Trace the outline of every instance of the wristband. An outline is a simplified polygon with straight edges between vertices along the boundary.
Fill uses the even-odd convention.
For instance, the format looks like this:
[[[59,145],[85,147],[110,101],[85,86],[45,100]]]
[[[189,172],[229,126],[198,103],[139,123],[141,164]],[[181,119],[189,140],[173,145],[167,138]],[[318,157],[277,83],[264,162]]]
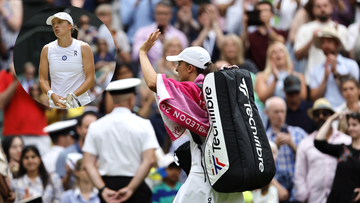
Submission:
[[[47,97],[48,95],[49,99],[51,99],[51,95],[55,92],[51,90],[50,90],[47,92]]]
[[[99,194],[101,195],[101,194],[106,187],[106,185],[104,186],[98,190]]]

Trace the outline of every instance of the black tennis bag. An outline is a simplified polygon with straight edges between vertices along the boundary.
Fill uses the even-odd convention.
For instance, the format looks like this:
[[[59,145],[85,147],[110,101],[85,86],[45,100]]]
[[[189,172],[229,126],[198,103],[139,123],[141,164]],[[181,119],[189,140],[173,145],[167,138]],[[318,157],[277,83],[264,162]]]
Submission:
[[[274,176],[276,171],[274,160],[267,136],[254,101],[254,95],[252,82],[250,73],[246,70],[238,69],[226,69],[207,74],[204,80],[202,88],[209,115],[210,123],[210,128],[205,142],[204,157],[205,169],[211,185],[216,191],[225,193],[240,192],[262,188],[271,182]]]

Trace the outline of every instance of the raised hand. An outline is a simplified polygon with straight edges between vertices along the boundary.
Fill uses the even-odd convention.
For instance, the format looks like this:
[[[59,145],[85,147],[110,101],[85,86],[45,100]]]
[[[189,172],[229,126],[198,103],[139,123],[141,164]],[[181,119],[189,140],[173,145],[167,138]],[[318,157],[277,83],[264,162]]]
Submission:
[[[279,77],[279,72],[274,62],[271,60],[270,64],[271,62],[272,73],[274,74],[276,81]]]
[[[145,52],[147,53],[152,47],[155,43],[161,33],[160,32],[158,28],[155,32],[151,33],[147,40],[142,44],[139,50],[139,52]]]

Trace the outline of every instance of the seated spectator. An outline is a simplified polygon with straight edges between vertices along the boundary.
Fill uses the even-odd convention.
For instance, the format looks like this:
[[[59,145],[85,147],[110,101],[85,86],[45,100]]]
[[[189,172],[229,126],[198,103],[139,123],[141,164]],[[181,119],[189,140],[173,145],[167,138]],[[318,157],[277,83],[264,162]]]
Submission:
[[[42,91],[39,84],[38,83],[34,83],[31,87],[29,93],[30,96],[38,102],[46,106],[47,107],[49,107],[46,109],[50,109],[49,104],[49,100],[46,94],[42,92]]]
[[[266,62],[266,67],[264,71],[258,73],[256,78],[255,89],[261,101],[264,102],[269,98],[273,96],[277,96],[285,99],[284,84],[284,80],[288,75],[293,74],[300,78],[301,84],[301,91],[300,89],[301,98],[305,100],[307,97],[307,90],[305,80],[302,74],[297,72],[293,72],[293,65],[290,58],[289,53],[285,45],[279,42],[275,42],[269,46],[267,53]]]
[[[74,183],[74,179],[73,172],[66,164],[66,158],[69,153],[74,153],[76,152],[82,154],[82,150],[81,149],[84,143],[85,138],[87,133],[87,130],[89,126],[93,121],[97,120],[97,117],[95,113],[91,111],[88,111],[83,114],[78,120],[76,128],[76,131],[79,136],[79,137],[78,141],[74,144],[67,147],[60,153],[56,161],[56,170],[55,168],[56,173],[60,176],[65,190],[66,190],[72,187]]]
[[[79,24],[78,31],[79,29],[78,35],[78,39],[85,42],[89,44],[93,51],[95,48],[95,46],[98,32],[96,27],[90,24],[90,18],[86,15],[81,15],[79,19],[79,21],[78,26]]]
[[[315,122],[318,129],[302,140],[298,147],[296,156],[295,173],[294,181],[295,185],[295,196],[298,201],[303,202],[325,202],[332,187],[337,163],[337,159],[329,155],[321,153],[314,145],[314,140],[319,131],[318,131],[324,124],[334,113],[329,102],[325,98],[321,98],[314,102],[313,108],[309,109],[309,115]],[[350,144],[352,139],[348,136],[336,130],[336,128],[330,128],[326,136],[327,143],[336,144]]]
[[[267,53],[268,47],[270,43],[278,41],[278,42],[285,43],[287,37],[287,33],[283,31],[279,31],[271,27],[270,21],[273,16],[273,8],[271,3],[266,1],[261,1],[256,4],[255,9],[260,10],[260,19],[264,25],[258,26],[256,32],[248,33],[247,16],[244,20],[244,28],[242,36],[249,53],[249,57],[256,65],[260,72],[265,69]]]
[[[286,97],[287,110],[286,117],[286,122],[288,125],[300,127],[308,133],[310,134],[316,130],[316,126],[313,120],[309,117],[307,112],[309,108],[312,108],[313,104],[312,102],[302,99],[300,94],[301,88],[301,82],[298,76],[290,75],[284,79],[284,90]]]
[[[56,161],[59,155],[64,149],[64,148],[73,144],[74,144],[74,140],[72,136],[74,136],[75,135],[74,128],[77,123],[77,119],[71,119],[73,120],[64,121],[60,121],[49,125],[44,128],[44,132],[48,132],[50,137],[52,141],[52,147],[42,157],[42,160],[46,169],[48,173],[54,173],[55,171],[56,165]]]
[[[178,182],[181,171],[181,169],[174,161],[174,156],[170,154],[166,154],[164,157],[163,164],[165,164],[161,167],[165,167],[166,176],[164,177],[163,178],[162,183],[154,187],[153,191],[152,199],[152,203],[172,203],[174,198],[179,190],[182,184]]]
[[[113,66],[115,61],[115,55],[108,51],[108,47],[107,43],[105,39],[99,38],[97,41],[96,45],[97,47],[96,51],[94,55],[95,70],[98,70],[104,67],[108,66],[112,67]]]
[[[27,62],[22,66],[24,67],[23,72],[23,76],[19,75],[18,79],[20,83],[24,89],[27,93],[30,93],[30,89],[37,81],[35,74],[35,67],[32,62]]]
[[[220,60],[221,60],[225,61],[231,65],[236,65],[240,68],[245,69],[249,71],[255,75],[258,71],[255,64],[250,60],[249,59],[245,59],[245,55],[241,38],[240,38],[234,34],[227,34],[229,35],[225,35],[220,47],[220,54],[221,52]]]
[[[191,46],[200,46],[206,49],[209,53],[212,61],[217,61],[219,58],[220,52],[219,50],[223,40],[224,36],[223,32],[218,23],[216,7],[210,4],[208,4],[204,3],[199,6],[198,17],[201,26],[201,30],[199,34],[195,40],[191,43]]]
[[[360,201],[360,175],[359,171],[360,165],[360,113],[352,113],[345,115],[349,126],[348,133],[352,140],[351,144],[348,145],[344,144],[329,144],[326,140],[328,134],[331,129],[331,123],[340,117],[341,113],[335,113],[329,118],[325,122],[318,132],[315,138],[314,144],[317,149],[323,153],[327,154],[336,158],[338,163],[336,169],[333,185],[330,193],[327,200],[328,203],[343,202],[356,202]]]
[[[55,173],[49,174],[46,170],[42,161],[40,154],[38,150],[35,146],[26,146],[23,150],[21,155],[19,171],[16,177],[12,180],[11,185],[16,197],[15,202],[31,197],[41,196],[43,202],[51,202],[56,203],[60,202],[60,198],[63,191],[60,177]]]
[[[126,63],[130,63],[131,61],[131,56],[130,54],[131,50],[129,42],[126,34],[123,30],[115,29],[112,25],[112,9],[110,5],[108,4],[102,4],[97,7],[95,11],[95,15],[104,23],[99,27],[98,34],[98,38],[102,38],[106,40],[109,52],[113,54],[116,54],[122,62]]]
[[[170,22],[172,15],[171,4],[168,0],[164,0],[159,2],[155,8],[155,18],[156,22],[150,25],[141,28],[137,30],[135,34],[132,52],[132,61],[139,61],[139,49],[142,44],[147,40],[149,35],[158,29],[162,32],[160,33],[159,39],[148,53],[149,61],[150,59],[151,64],[155,64],[157,60],[161,58],[162,54],[162,50],[165,39],[174,38],[178,38],[181,42],[182,48],[188,47],[188,41],[185,34],[171,25]]]
[[[339,81],[341,75],[351,74],[358,82],[359,78],[359,68],[357,64],[354,60],[346,58],[339,54],[339,50],[343,47],[342,43],[337,33],[336,29],[329,27],[325,27],[319,34],[315,36],[314,41],[315,47],[322,49],[323,52],[326,58],[322,63],[314,67],[311,72],[310,96],[312,101],[314,101],[319,98],[324,97],[330,102],[333,108],[336,108],[346,101],[345,100],[340,91],[340,79]]]
[[[2,141],[2,148],[4,151],[7,160],[10,173],[10,175],[9,173],[11,179],[16,176],[19,170],[21,154],[24,146],[23,141],[20,136],[7,136],[9,137],[4,137]]]
[[[155,71],[159,73],[165,74],[167,78],[171,78],[177,80],[179,76],[178,75],[176,71],[177,65],[176,63],[166,60],[166,56],[178,55],[183,49],[180,40],[177,38],[171,38],[164,41],[163,52],[162,56],[156,63],[154,67]]]
[[[286,115],[286,103],[282,98],[278,97],[272,97],[267,100],[265,104],[266,113],[269,119],[270,123],[270,127],[266,131],[268,139],[276,144],[279,149],[279,152],[277,156],[276,169],[275,179],[284,187],[288,190],[289,194],[289,201],[295,201],[293,186],[293,181],[295,166],[295,158],[297,147],[301,140],[307,136],[307,134],[302,128],[286,125],[285,121]]]
[[[100,201],[99,197],[98,196],[98,191],[91,182],[87,173],[82,165],[82,159],[80,159],[76,162],[75,167],[75,177],[76,179],[74,185],[74,189],[67,190],[67,191],[62,194],[61,199],[61,203],[99,203]]]

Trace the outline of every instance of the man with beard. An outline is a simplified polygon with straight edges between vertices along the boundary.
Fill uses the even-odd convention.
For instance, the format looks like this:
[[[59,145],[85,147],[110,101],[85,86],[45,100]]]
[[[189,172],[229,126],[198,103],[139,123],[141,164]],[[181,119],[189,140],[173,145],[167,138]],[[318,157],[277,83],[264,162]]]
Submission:
[[[296,36],[294,43],[294,49],[297,60],[307,59],[307,64],[305,70],[305,77],[307,84],[310,84],[310,72],[312,68],[324,61],[326,57],[320,49],[315,47],[313,43],[313,39],[322,28],[326,26],[336,27],[338,35],[346,48],[347,48],[347,32],[347,28],[331,20],[331,16],[333,12],[333,5],[331,0],[314,0],[312,11],[315,18],[316,19],[299,27]]]
[[[337,159],[329,155],[324,154],[315,148],[314,143],[314,139],[319,129],[334,112],[329,102],[325,98],[321,98],[316,100],[312,108],[308,110],[309,117],[313,119],[318,129],[301,141],[297,148],[294,183],[295,183],[295,196],[298,201],[312,203],[325,203],[330,192],[332,186],[337,164]],[[352,142],[350,137],[338,131],[334,128],[329,130],[326,138],[327,142],[333,144],[343,144],[348,145]]]
[[[341,48],[343,46],[335,28],[329,27],[324,27],[314,38],[314,46],[321,49],[326,57],[321,63],[314,67],[310,74],[311,76],[310,93],[310,97],[312,101],[314,101],[319,98],[324,97],[329,101],[333,108],[336,108],[345,102],[340,90],[340,77],[343,75],[351,74],[358,82],[359,78],[359,68],[357,64],[354,60],[350,59],[344,57],[340,54],[338,52]]]

